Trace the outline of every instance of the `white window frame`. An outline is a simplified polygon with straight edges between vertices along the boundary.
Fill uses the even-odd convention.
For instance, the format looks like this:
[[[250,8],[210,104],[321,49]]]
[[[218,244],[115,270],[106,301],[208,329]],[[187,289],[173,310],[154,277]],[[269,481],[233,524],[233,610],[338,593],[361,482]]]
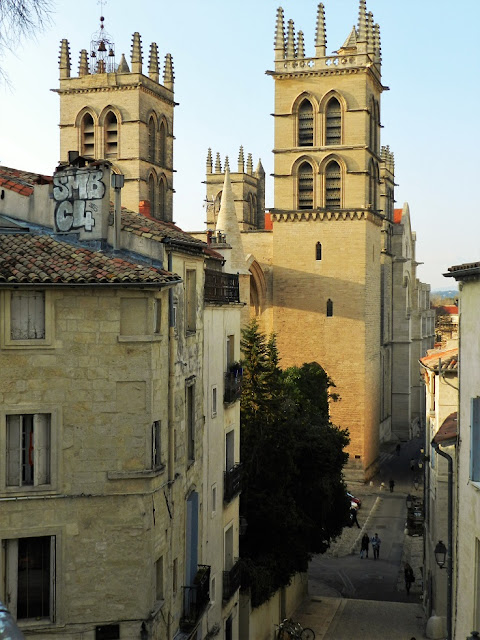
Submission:
[[[162,461],[161,434],[161,420],[155,420],[152,424],[151,442],[152,446],[152,459],[151,464],[153,470],[157,470],[163,467]]]
[[[22,294],[34,293],[42,293],[44,296],[44,335],[40,338],[28,338],[16,339],[12,338],[12,306],[16,306],[12,302],[19,290],[14,291],[6,290],[0,293],[0,308],[4,310],[0,315],[0,347],[9,349],[40,348],[52,346],[53,342],[53,324],[54,316],[53,311],[52,292],[47,289],[32,288],[20,290]]]
[[[212,388],[211,393],[211,416],[212,418],[216,417],[218,410],[218,389],[216,385],[215,384]]]
[[[45,413],[15,413],[6,415],[6,441],[5,452],[6,456],[5,477],[5,484],[8,489],[43,488],[50,488],[52,481],[52,423],[51,414]],[[30,482],[26,480],[22,469],[28,465],[33,467],[33,476]]]

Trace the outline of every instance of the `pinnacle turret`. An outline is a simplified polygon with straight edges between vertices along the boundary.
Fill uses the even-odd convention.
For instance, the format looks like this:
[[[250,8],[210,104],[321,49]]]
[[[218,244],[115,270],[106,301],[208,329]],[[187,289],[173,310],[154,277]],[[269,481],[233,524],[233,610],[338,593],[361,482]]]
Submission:
[[[71,64],[69,43],[67,39],[62,39],[61,44],[59,60],[60,78],[62,79],[70,77]]]
[[[172,91],[173,93],[174,85],[174,74],[173,59],[170,53],[167,53],[165,57],[164,71],[163,78],[163,83],[164,87]]]
[[[259,159],[257,165],[255,173],[258,179],[259,178],[266,175],[262,164],[261,159]]]
[[[374,38],[375,58],[375,62],[380,63],[381,63],[381,44],[380,27],[378,23],[374,25]]]
[[[141,40],[139,32],[135,32],[132,38],[131,59],[132,73],[142,73],[142,59],[143,61],[142,51]]]
[[[227,172],[227,170],[230,171],[229,163],[229,159],[228,154],[226,157],[225,155],[224,167],[224,171]]]
[[[366,0],[360,0],[359,7],[358,33],[358,42],[367,42],[367,17],[366,4]]]
[[[206,163],[206,170],[207,174],[211,174],[212,172],[213,165],[212,160],[212,153],[211,148],[208,148]]]
[[[304,36],[303,31],[299,30],[298,33],[298,42],[297,57],[300,58],[305,58],[305,57]]]
[[[368,11],[367,18],[367,53],[374,55],[374,28],[373,13]]]
[[[316,28],[315,49],[315,53],[316,57],[325,57],[326,53],[326,33],[325,14],[323,2],[318,5],[317,18]]]
[[[247,174],[252,175],[253,173],[253,160],[252,155],[253,154],[249,153],[247,159]]]
[[[288,59],[295,58],[295,36],[294,21],[290,19],[288,22],[288,29],[286,47],[286,58]]]
[[[151,43],[149,59],[149,64],[148,73],[150,78],[157,83],[159,82],[159,73],[158,52],[158,48],[156,43]]]
[[[130,69],[127,62],[124,54],[122,54],[120,60],[117,70],[117,73],[130,73]]]
[[[82,49],[80,53],[79,66],[79,76],[85,76],[89,74],[89,72],[88,53],[86,49]]]
[[[245,259],[241,235],[236,213],[235,206],[234,196],[231,184],[230,171],[227,163],[226,165],[224,182],[221,199],[221,203],[216,225],[216,232],[222,232],[226,237],[226,242],[231,246],[231,250],[226,258],[229,271],[244,274],[248,274],[245,264]]]
[[[282,7],[279,7],[277,11],[277,17],[276,26],[274,47],[275,53],[275,59],[285,59],[285,41],[284,18],[284,12]]]
[[[243,173],[244,171],[244,153],[243,146],[240,146],[238,160],[238,173]]]
[[[221,173],[222,171],[221,161],[219,152],[217,152],[216,156],[215,169],[215,173]]]

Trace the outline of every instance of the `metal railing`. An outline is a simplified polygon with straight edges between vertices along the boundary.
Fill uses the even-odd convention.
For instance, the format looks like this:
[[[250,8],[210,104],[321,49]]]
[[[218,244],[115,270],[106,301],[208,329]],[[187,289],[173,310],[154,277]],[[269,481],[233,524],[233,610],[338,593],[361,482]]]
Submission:
[[[238,274],[234,274],[226,273],[210,269],[205,269],[205,279],[204,298],[206,302],[216,302],[224,304],[240,302],[239,291],[239,278]]]
[[[239,560],[235,558],[235,562],[232,568],[228,571],[223,571],[223,592],[222,594],[224,603],[228,602],[235,593],[239,588],[241,583],[241,573]]]
[[[242,467],[242,463],[237,463],[229,470],[224,472],[224,502],[228,503],[229,502],[240,493],[241,489]]]
[[[182,586],[184,604],[183,615],[180,622],[181,629],[186,632],[195,625],[205,610],[209,602],[210,575],[211,567],[206,565],[198,565],[197,573],[194,579],[194,584],[189,586]]]
[[[225,373],[224,399],[224,403],[227,404],[233,403],[239,399],[241,394],[242,380],[243,373],[242,375],[241,370],[236,371],[230,371]]]

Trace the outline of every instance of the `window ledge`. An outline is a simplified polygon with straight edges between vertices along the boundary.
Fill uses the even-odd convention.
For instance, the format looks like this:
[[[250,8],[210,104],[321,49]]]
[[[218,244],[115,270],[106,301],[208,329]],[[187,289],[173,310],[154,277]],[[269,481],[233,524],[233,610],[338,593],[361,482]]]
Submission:
[[[138,479],[143,479],[154,478],[162,474],[165,470],[165,464],[156,469],[151,469],[135,471],[107,471],[107,479],[110,480]]]
[[[22,350],[31,349],[36,350],[40,349],[53,350],[55,347],[50,340],[37,340],[25,341],[21,340],[17,341],[4,341],[0,348],[4,349],[15,350],[24,349]]]
[[[165,600],[163,599],[161,600],[157,600],[154,604],[154,605],[149,614],[149,619],[152,620],[156,618],[160,612],[163,607]]]
[[[27,498],[31,496],[44,496],[55,495],[59,492],[50,485],[40,485],[34,486],[26,485],[24,486],[5,486],[1,491],[0,495],[4,498]]]
[[[29,629],[34,628],[39,631],[43,629],[50,629],[56,625],[50,619],[46,618],[39,618],[41,619],[30,620],[32,619],[17,620],[17,624],[20,630],[25,629]]]
[[[469,479],[469,484],[475,488],[476,490],[480,490],[480,481],[476,481],[471,479]]]
[[[153,335],[149,335],[127,336],[120,335],[116,338],[118,338],[118,342],[159,342],[162,340],[163,336],[159,334],[155,334]]]

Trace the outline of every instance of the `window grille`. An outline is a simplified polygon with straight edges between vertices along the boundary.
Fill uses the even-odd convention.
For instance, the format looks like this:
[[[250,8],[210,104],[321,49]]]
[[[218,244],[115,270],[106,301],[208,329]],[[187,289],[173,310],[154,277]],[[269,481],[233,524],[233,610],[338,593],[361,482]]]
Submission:
[[[326,114],[326,139],[325,141],[326,145],[337,145],[341,144],[341,130],[342,126],[341,107],[339,101],[335,98],[331,98],[327,105]]]
[[[309,100],[305,99],[300,105],[298,111],[298,142],[299,146],[313,146],[314,122],[313,107]]]
[[[307,162],[303,162],[298,169],[298,209],[313,209],[313,171],[312,166]]]
[[[339,164],[333,161],[328,164],[325,173],[325,205],[327,209],[339,208],[341,205],[341,172]]]

